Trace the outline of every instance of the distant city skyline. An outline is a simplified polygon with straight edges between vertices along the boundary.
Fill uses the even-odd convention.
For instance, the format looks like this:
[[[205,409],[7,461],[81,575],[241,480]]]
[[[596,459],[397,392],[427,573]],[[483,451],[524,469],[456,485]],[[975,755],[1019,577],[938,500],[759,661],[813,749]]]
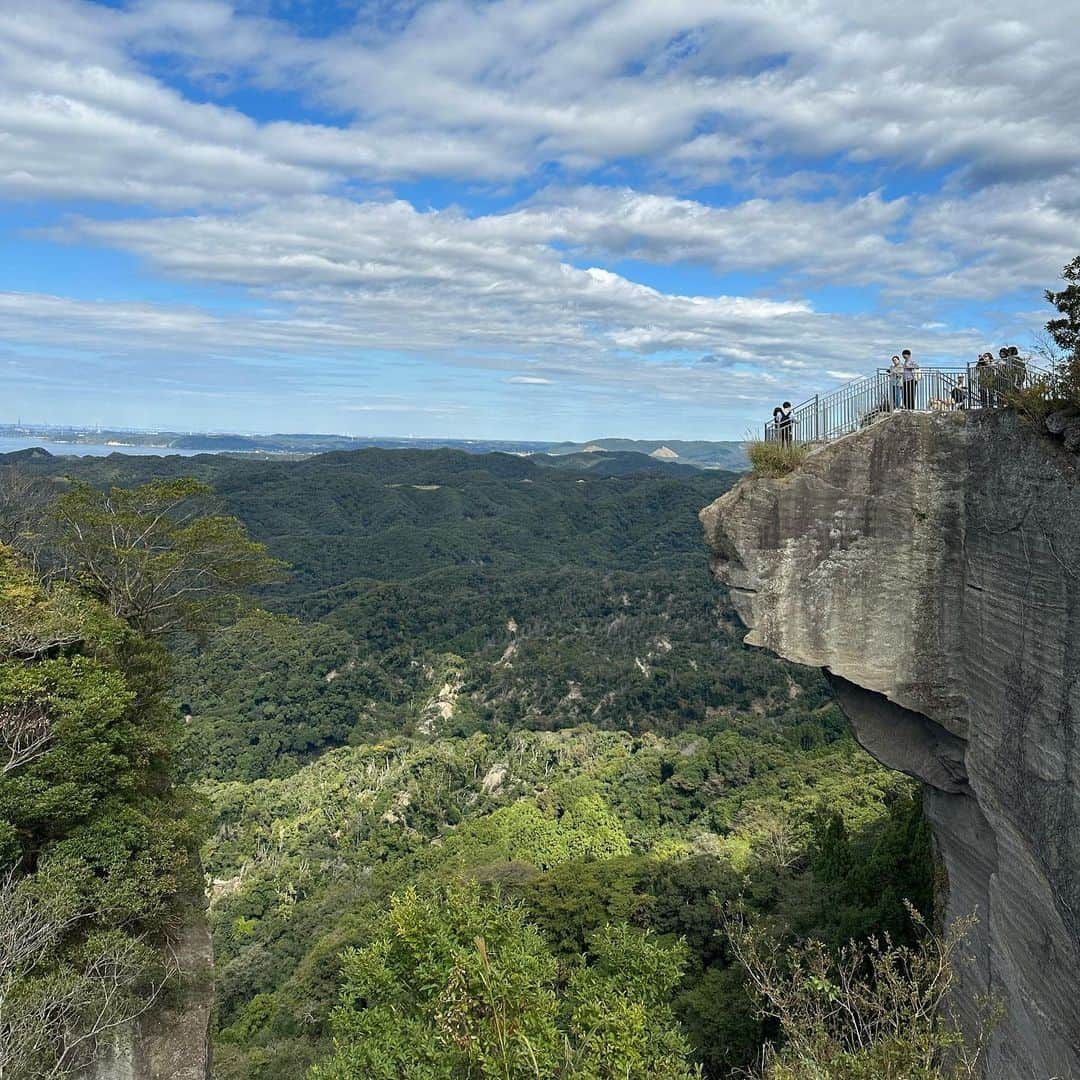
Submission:
[[[1050,313],[1041,296],[1080,249],[1080,80],[1075,63],[1080,29],[1057,9],[994,1],[950,12],[922,0],[909,4],[614,0],[334,0],[39,0],[0,9],[0,421],[185,431],[350,433],[361,437],[581,441],[598,437],[740,439],[781,399],[797,400],[882,364],[906,346],[925,362],[965,361],[1004,342],[1026,346]]]

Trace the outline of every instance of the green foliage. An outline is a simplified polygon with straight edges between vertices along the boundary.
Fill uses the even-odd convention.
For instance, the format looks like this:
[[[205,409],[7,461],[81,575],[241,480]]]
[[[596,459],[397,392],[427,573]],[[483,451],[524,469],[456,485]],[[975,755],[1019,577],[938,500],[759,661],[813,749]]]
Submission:
[[[772,440],[754,440],[747,443],[746,447],[752,470],[755,475],[770,478],[778,478],[789,474],[798,469],[804,463],[809,452],[808,447],[802,444]]]
[[[686,950],[680,943],[668,948],[626,926],[608,924],[590,940],[589,961],[575,968],[569,977],[566,995],[569,1018],[570,1066],[562,1075],[591,1080],[640,1080],[660,1076],[678,1080],[699,1074],[689,1063],[689,1044],[670,1006],[671,995],[681,979]]]
[[[0,1073],[16,1078],[67,1076],[94,1059],[94,1033],[136,1015],[150,1004],[172,973],[148,940],[173,923],[183,905],[181,895],[196,896],[202,885],[194,853],[196,835],[187,797],[171,787],[171,750],[177,732],[174,718],[160,700],[164,652],[65,583],[47,587],[6,548],[0,549],[0,859]]]
[[[236,600],[235,591],[278,578],[284,565],[268,556],[263,546],[250,541],[237,519],[204,512],[211,488],[191,478],[152,481],[135,488],[112,488],[106,492],[80,481],[57,499],[52,511],[59,531],[55,544],[81,588],[98,599],[114,614],[148,637],[172,633],[182,629],[202,630],[220,620]]]
[[[310,624],[256,610],[214,634],[206,643],[185,642],[178,650],[173,695],[184,717],[184,762],[187,772],[208,777],[254,780],[259,777],[287,775],[325,746],[340,745],[367,726],[358,708],[365,699],[378,700],[383,685],[377,673],[359,659],[357,646],[346,632],[321,623]]]
[[[1045,294],[1046,301],[1055,307],[1061,316],[1047,322],[1047,331],[1061,350],[1075,358],[1080,356],[1080,256],[1076,256],[1062,271],[1062,276],[1068,284],[1060,291],[1047,290]]]
[[[682,949],[665,947],[626,927],[604,929],[592,942],[589,959],[564,972],[520,905],[489,895],[474,883],[422,894],[411,888],[395,898],[367,946],[345,950],[342,1001],[332,1016],[335,1054],[311,1075],[322,1080],[392,1080],[403,1075],[434,1080],[545,1078],[561,1077],[600,1080],[691,1077],[687,1045],[667,1002],[682,972]]]
[[[63,469],[99,486],[170,482],[186,471],[213,483],[224,512],[239,516],[253,537],[296,568],[289,580],[263,591],[264,605],[307,620],[290,624],[254,616],[206,643],[180,642],[175,700],[190,713],[188,766],[194,775],[248,779],[287,773],[324,747],[400,733],[457,734],[513,728],[557,728],[588,723],[610,728],[672,732],[704,723],[714,712],[787,697],[794,682],[808,709],[825,699],[820,678],[740,645],[741,628],[706,572],[697,511],[731,485],[732,474],[713,472],[684,477],[641,474],[616,479],[545,468],[516,457],[450,452],[367,451],[294,462],[227,459],[123,458],[65,461]],[[57,469],[47,461],[25,467]]]
[[[545,870],[572,860],[607,859],[630,854],[630,845],[619,820],[610,810],[602,798],[594,795],[576,799],[558,819],[543,813],[533,801],[521,800],[495,813],[491,819],[499,831],[499,838],[509,857]]]
[[[913,944],[895,944],[887,935],[859,943],[852,941],[836,951],[813,939],[777,952],[771,935],[755,920],[736,914],[726,917],[726,932],[758,996],[762,1012],[779,1023],[782,1046],[769,1048],[763,1057],[762,1080],[880,1080],[972,1080],[983,1075],[983,1051],[997,1008],[986,1002],[978,1030],[965,1035],[949,1007],[949,994],[955,983],[963,943],[975,919],[956,920],[943,938],[932,933],[924,919],[911,909],[917,934]]]
[[[653,931],[666,946],[685,939],[685,972],[670,998],[698,1059],[714,1077],[753,1060],[762,1039],[761,1025],[723,939],[716,935],[723,903],[748,890],[748,901],[794,935],[815,933],[834,943],[883,925],[907,927],[901,896],[927,896],[931,857],[909,781],[882,770],[850,744],[831,708],[794,721],[778,706],[772,713],[717,724],[713,731],[665,738],[585,729],[386,742],[330,751],[288,778],[205,784],[219,826],[204,855],[216,884],[211,910],[218,964],[218,1041],[228,1051],[216,1059],[221,1077],[286,1077],[304,1046],[310,1062],[323,1048],[337,986],[335,957],[345,948],[365,948],[392,895],[412,887],[422,894],[466,880],[495,883],[524,906],[524,918],[541,932],[551,953],[566,971],[608,925]],[[842,812],[846,857],[832,861],[821,852],[825,807]],[[766,823],[783,823],[794,851],[787,852]],[[251,1015],[251,1000],[272,993],[274,1005]]]
[[[65,585],[46,590],[8,552],[0,551],[0,623],[29,647],[0,661],[0,736],[8,755],[0,781],[0,818],[20,866],[30,870],[47,857],[70,859],[89,870],[84,887],[96,895],[96,907],[109,907],[124,917],[158,911],[168,895],[193,882],[187,856],[192,833],[176,820],[173,795],[168,789],[171,745],[176,733],[175,720],[153,697],[161,651],[95,606],[76,598]],[[27,733],[39,732],[36,751],[18,758],[14,750]]]

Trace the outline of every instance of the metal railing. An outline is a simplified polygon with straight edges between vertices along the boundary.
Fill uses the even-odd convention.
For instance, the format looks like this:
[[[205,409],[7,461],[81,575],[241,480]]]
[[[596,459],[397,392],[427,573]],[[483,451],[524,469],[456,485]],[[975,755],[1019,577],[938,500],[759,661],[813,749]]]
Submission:
[[[921,367],[914,380],[905,381],[884,368],[859,378],[826,395],[816,395],[793,408],[788,417],[767,420],[764,427],[764,440],[805,444],[829,441],[861,429],[896,411],[941,411],[1002,407],[1008,392],[1029,387],[1036,381],[1047,378],[1047,373],[1023,361],[1007,363],[996,361],[989,365],[970,364],[965,368]]]

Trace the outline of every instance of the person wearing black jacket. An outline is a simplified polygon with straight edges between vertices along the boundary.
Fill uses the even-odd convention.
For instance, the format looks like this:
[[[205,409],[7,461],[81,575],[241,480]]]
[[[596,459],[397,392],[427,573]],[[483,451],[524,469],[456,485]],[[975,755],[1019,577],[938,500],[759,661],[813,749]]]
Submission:
[[[780,441],[785,444],[789,444],[793,441],[794,423],[794,418],[790,401],[785,401],[782,405],[777,425],[780,435]]]

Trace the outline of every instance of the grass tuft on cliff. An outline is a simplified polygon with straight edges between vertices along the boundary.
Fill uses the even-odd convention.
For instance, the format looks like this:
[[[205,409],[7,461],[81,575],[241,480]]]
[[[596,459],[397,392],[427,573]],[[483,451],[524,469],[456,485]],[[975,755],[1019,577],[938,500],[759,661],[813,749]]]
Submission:
[[[809,450],[805,445],[759,440],[752,440],[745,445],[754,475],[772,478],[781,477],[789,474],[801,466],[807,457]]]

